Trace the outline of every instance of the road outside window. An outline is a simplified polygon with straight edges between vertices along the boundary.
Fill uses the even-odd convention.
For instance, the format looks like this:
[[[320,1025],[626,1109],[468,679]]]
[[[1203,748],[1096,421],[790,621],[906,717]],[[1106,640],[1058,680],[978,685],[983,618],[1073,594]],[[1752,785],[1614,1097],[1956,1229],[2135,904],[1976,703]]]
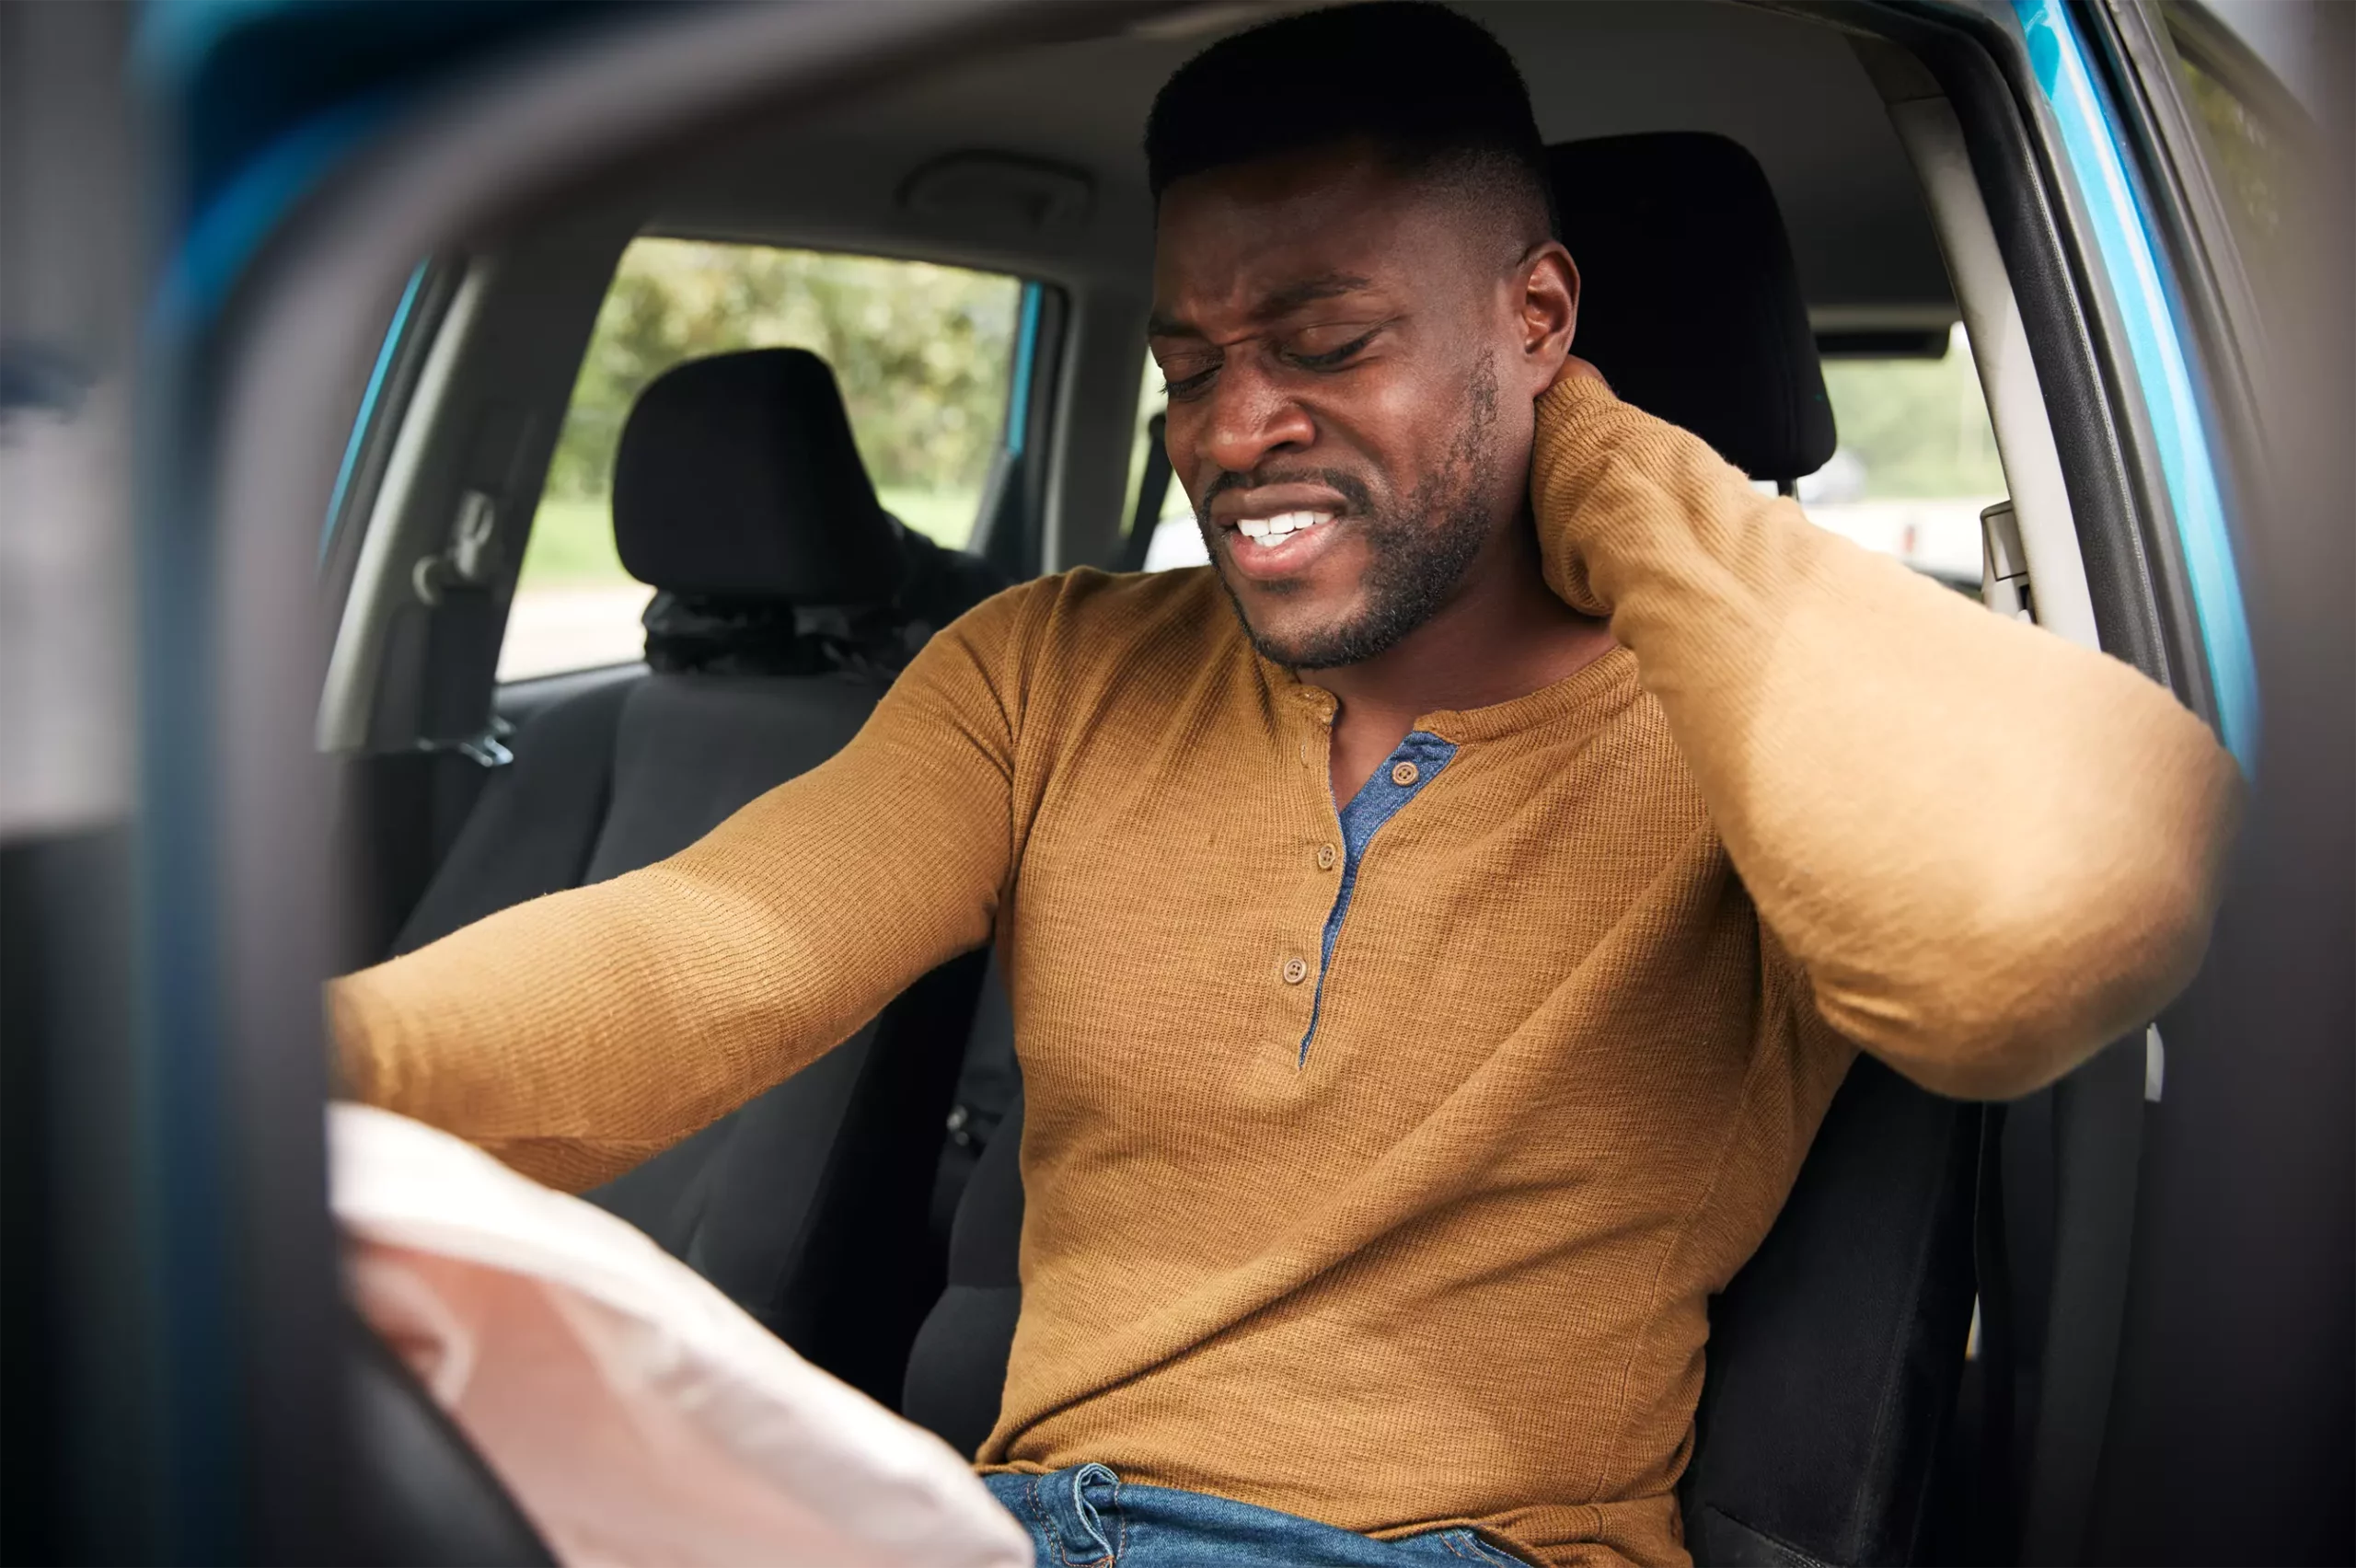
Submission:
[[[1938,358],[1827,358],[1823,369],[1842,444],[1823,469],[1799,481],[1799,500],[1813,522],[1958,587],[1976,587],[1982,571],[1979,513],[2005,493],[1992,430],[1966,336],[1958,324]],[[1149,571],[1207,562],[1191,507],[1174,478],[1161,505],[1146,562]],[[1133,476],[1140,470],[1145,420],[1161,406],[1161,377],[1148,357]]]
[[[990,460],[1002,437],[1021,282],[1013,278],[923,263],[762,247],[645,237],[625,251],[592,335],[533,524],[498,665],[501,681],[632,661],[643,649],[640,617],[653,591],[624,572],[615,548],[609,500],[614,453],[629,409],[645,386],[678,363],[742,349],[800,346],[826,357],[841,385],[854,436],[884,506],[907,525],[951,547],[970,538]]]

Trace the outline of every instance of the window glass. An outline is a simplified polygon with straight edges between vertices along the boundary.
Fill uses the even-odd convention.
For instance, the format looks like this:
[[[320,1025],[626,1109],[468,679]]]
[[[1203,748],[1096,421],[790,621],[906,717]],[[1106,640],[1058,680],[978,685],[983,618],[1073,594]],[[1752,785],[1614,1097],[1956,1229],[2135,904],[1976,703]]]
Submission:
[[[1157,520],[1143,568],[1149,572],[1208,563],[1208,556],[1184,488],[1173,470],[1155,514]],[[1142,472],[1149,420],[1165,408],[1164,377],[1150,352],[1145,356],[1129,483],[1126,494],[1133,506]]]
[[[1978,585],[1982,568],[1979,513],[2005,493],[2003,475],[1981,387],[1963,329],[1956,326],[1940,358],[1828,358],[1823,367],[1840,435],[1840,447],[1824,468],[1798,483],[1801,504],[1818,524],[1960,587]],[[1173,475],[1147,559],[1148,571],[1203,563],[1207,559],[1190,504]],[[1159,370],[1147,357],[1130,493],[1141,468],[1146,421],[1163,404]]]
[[[2230,220],[2246,249],[2261,251],[2270,248],[2280,235],[2282,220],[2283,149],[2259,117],[2206,70],[2180,56],[2177,63],[2186,96],[2209,144],[2212,169],[2227,206]]]
[[[951,547],[970,539],[991,457],[1003,438],[1021,281],[934,264],[752,246],[648,237],[634,241],[623,255],[585,353],[530,534],[499,664],[502,681],[636,659],[643,648],[640,617],[653,591],[624,572],[614,546],[609,497],[613,461],[622,425],[638,394],[659,375],[682,362],[742,349],[788,346],[810,349],[829,362],[841,387],[854,436],[884,505],[906,524]]]
[[[2319,203],[2299,201],[2298,192],[2313,184],[2300,135],[2282,132],[2282,116],[2296,114],[2278,103],[2272,114],[2226,83],[2244,77],[2231,71],[2212,72],[2195,60],[2199,44],[2179,35],[2178,72],[2184,99],[2199,126],[2210,170],[2260,315],[2272,315],[2283,302],[2311,298],[2315,279],[2305,275],[2313,237],[2301,229]],[[2269,326],[2296,329],[2292,323],[2269,321]]]
[[[2006,493],[1995,442],[1966,335],[1959,324],[1951,330],[1945,353],[1937,358],[1828,358],[1822,366],[1839,435],[1839,448],[1824,467],[1798,483],[1799,501],[1811,521],[1959,587],[1976,587],[1981,576],[1981,511]]]

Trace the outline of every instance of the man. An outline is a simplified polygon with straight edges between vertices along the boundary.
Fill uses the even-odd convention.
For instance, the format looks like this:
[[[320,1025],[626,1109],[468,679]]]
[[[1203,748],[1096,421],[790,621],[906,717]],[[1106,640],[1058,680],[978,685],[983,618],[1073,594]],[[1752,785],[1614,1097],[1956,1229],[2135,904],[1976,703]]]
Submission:
[[[2003,1097],[2046,1083],[2160,1007],[2198,963],[2237,789],[2202,725],[2127,666],[1992,615],[1763,499],[1699,441],[1624,405],[1573,354],[1578,275],[1551,230],[1538,133],[1512,63],[1487,34],[1442,10],[1407,5],[1287,18],[1213,47],[1164,87],[1147,133],[1159,225],[1151,346],[1169,381],[1171,459],[1200,512],[1212,567],[1148,578],[1078,571],[1002,594],[932,640],[851,746],[664,864],[525,905],[334,988],[333,1020],[357,1093],[468,1136],[543,1180],[583,1187],[647,1157],[816,1057],[937,963],[995,939],[1005,960],[1026,1085],[1024,1301],[999,1424],[978,1458],[1049,1562],[1673,1562],[1683,1555],[1674,1499],[1701,1378],[1706,1302],[1763,1238],[1858,1045],[1939,1092]]]

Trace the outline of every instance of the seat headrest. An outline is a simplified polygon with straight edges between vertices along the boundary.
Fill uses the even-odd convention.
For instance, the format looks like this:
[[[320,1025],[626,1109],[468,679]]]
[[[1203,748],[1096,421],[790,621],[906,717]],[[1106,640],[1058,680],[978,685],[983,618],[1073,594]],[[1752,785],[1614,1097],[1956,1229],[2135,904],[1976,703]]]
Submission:
[[[1556,144],[1547,153],[1565,242],[1581,273],[1581,302],[1574,352],[1594,363],[1623,399],[1703,437],[1724,457],[1758,479],[1795,479],[1823,466],[1837,444],[1833,417],[1786,233],[1764,171],[1746,150],[1727,137],[1703,133],[1652,133]]]
[[[766,349],[718,355],[676,365],[643,389],[627,419],[616,457],[612,499],[616,541],[621,562],[635,579],[675,594],[813,605],[869,605],[891,600],[905,571],[897,529],[881,506],[857,450],[835,377],[823,358],[799,349]]]

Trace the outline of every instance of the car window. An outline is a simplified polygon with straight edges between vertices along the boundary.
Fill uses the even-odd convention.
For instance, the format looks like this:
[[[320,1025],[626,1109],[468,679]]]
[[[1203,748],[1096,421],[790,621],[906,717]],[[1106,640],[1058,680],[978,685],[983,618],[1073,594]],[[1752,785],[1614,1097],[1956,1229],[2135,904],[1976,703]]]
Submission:
[[[2213,16],[2196,23],[2180,6],[2167,6],[2183,100],[2190,110],[2258,313],[2276,331],[2297,331],[2297,323],[2276,319],[2285,302],[2312,299],[2317,280],[2305,272],[2316,251],[2310,228],[2315,204],[2299,202],[2296,192],[2315,187],[2311,141],[2301,111],[2278,85],[2269,85],[2264,66],[2235,52],[2220,34]]]
[[[1939,343],[1941,353],[1897,357],[1831,355],[1823,363],[1840,438],[1839,449],[1822,469],[1798,482],[1800,503],[1816,523],[1958,587],[1978,585],[1981,571],[1980,511],[2005,494],[1994,439],[1965,333],[1958,323]],[[1149,571],[1205,563],[1207,559],[1189,502],[1174,476],[1162,502],[1146,562]],[[1141,471],[1146,422],[1163,403],[1159,369],[1148,356],[1132,476]]]
[[[615,549],[609,498],[613,461],[622,426],[638,394],[661,373],[687,361],[746,348],[801,346],[824,356],[837,375],[857,444],[884,506],[907,525],[951,547],[971,538],[990,460],[1003,435],[1021,280],[928,263],[738,244],[642,236],[624,251],[584,355],[530,534],[498,664],[501,681],[635,660],[643,647],[640,617],[653,591],[624,572]]]
[[[1154,514],[1156,520],[1143,569],[1151,572],[1209,562],[1190,502],[1173,470]],[[1130,483],[1125,493],[1134,500],[1142,474],[1144,452],[1150,419],[1166,408],[1165,382],[1158,363],[1149,353],[1145,357]]]
[[[2278,240],[2282,223],[2285,148],[2264,119],[2207,70],[2181,56],[2177,63],[2184,90],[2210,149],[2212,168],[2225,201],[2228,216],[2246,249],[2264,253]]]
[[[1995,442],[1966,334],[1959,323],[1948,332],[1939,356],[1827,357],[1822,364],[1840,443],[1826,467],[1797,482],[1799,501],[1812,522],[1954,585],[1976,588],[1981,579],[1981,511],[2006,494]]]

